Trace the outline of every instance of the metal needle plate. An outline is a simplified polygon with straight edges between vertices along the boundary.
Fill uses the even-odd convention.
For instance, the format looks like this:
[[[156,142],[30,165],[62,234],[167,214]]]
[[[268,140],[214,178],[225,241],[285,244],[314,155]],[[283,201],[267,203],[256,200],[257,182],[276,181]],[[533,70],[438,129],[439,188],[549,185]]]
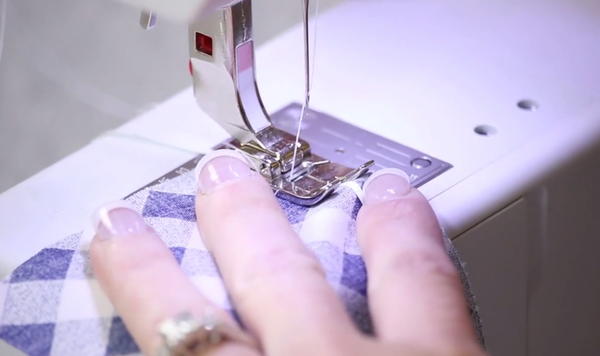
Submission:
[[[409,175],[413,186],[418,187],[438,176],[452,167],[450,164],[432,156],[380,136],[347,123],[329,115],[310,109],[308,109],[304,118],[301,137],[310,144],[312,153],[348,167],[358,167],[370,160],[375,160],[375,165],[371,168],[372,172],[384,168],[392,167],[401,169]],[[293,103],[270,115],[273,126],[294,135],[302,106],[297,103]],[[144,189],[193,170],[203,155],[200,155],[138,190]],[[224,145],[220,144],[215,147]]]
[[[392,167],[401,169],[409,175],[412,185],[417,187],[422,185],[451,168],[450,164],[434,157],[357,127],[331,116],[309,108],[302,124],[301,138],[310,144],[312,153],[348,167],[357,167],[370,160],[375,160],[375,165],[371,168],[372,172],[384,168]],[[293,103],[270,115],[274,126],[284,131],[292,133],[296,131],[302,105]]]

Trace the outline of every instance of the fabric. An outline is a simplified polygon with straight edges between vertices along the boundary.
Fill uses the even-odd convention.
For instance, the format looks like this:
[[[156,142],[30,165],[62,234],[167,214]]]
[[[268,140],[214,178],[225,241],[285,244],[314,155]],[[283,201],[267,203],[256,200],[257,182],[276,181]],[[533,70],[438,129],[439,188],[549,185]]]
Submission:
[[[0,338],[29,355],[41,356],[46,355],[138,355],[139,350],[122,321],[101,289],[90,267],[88,248],[92,235],[91,230],[68,236],[61,241],[42,250],[11,273],[0,285]],[[298,206],[283,200],[279,201],[289,220],[304,242],[317,256],[324,268],[328,280],[345,304],[349,313],[360,329],[366,332],[372,331],[367,305],[367,274],[356,239],[355,218],[361,205],[352,189],[343,186],[331,197],[317,206],[309,208]],[[213,259],[203,244],[195,226],[195,211],[194,207],[195,179],[190,171],[180,171],[180,175],[139,191],[126,199],[144,216],[147,223],[155,229],[173,253],[183,270],[203,293],[217,304],[234,313]],[[479,321],[464,273],[463,278],[476,328],[480,331]],[[455,252],[448,241],[449,252],[462,271]]]

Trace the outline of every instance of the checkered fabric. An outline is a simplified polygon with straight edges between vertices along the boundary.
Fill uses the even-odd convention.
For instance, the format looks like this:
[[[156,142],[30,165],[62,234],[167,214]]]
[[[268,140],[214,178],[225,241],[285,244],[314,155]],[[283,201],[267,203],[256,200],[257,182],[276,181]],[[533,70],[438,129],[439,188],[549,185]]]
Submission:
[[[0,338],[29,355],[62,355],[136,355],[140,352],[121,319],[101,289],[91,270],[88,249],[92,232],[83,232],[71,235],[59,242],[42,250],[16,269],[0,285]],[[351,188],[342,187],[331,197],[316,207],[308,208],[295,205],[283,200],[279,201],[290,222],[306,244],[317,256],[324,268],[327,278],[346,305],[348,311],[358,326],[367,333],[371,330],[366,294],[367,274],[356,240],[355,220],[360,204]],[[179,176],[140,191],[126,199],[144,216],[147,223],[157,231],[191,280],[206,296],[222,307],[233,312],[217,268],[210,254],[204,246],[196,229],[194,204],[195,180],[191,172],[182,172]]]

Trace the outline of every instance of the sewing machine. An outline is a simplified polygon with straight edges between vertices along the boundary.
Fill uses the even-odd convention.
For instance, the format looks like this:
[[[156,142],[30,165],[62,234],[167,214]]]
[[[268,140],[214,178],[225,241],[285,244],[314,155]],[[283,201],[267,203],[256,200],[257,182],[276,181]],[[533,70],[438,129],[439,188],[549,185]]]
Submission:
[[[303,105],[292,104],[270,115],[265,109],[256,83],[252,8],[251,0],[226,1],[210,0],[197,0],[178,6],[161,2],[129,1],[143,8],[139,23],[145,30],[156,26],[157,13],[190,23],[188,37],[190,53],[189,70],[192,77],[194,93],[198,106],[233,137],[217,147],[234,149],[246,156],[255,168],[271,185],[276,195],[300,205],[313,205],[320,202],[340,185],[364,175],[367,171],[387,167],[401,168],[409,174],[412,184],[418,187],[449,169],[451,165],[436,158],[309,108],[310,80],[309,2],[305,2],[304,23],[305,96]],[[194,168],[196,159],[181,166],[187,169]]]
[[[600,149],[600,6],[588,1],[473,1],[439,2],[425,1],[346,1],[320,16],[315,77],[311,108],[301,135],[312,153],[352,170],[369,161],[394,163],[397,152],[410,152],[401,162],[419,173],[434,164],[435,174],[416,173],[420,187],[465,260],[480,305],[488,347],[494,355],[594,355],[600,347],[596,329],[599,317],[600,284],[596,275],[600,268],[600,218],[600,166],[597,159]],[[213,96],[229,103],[210,108],[201,100],[202,112],[196,101],[213,88],[203,75],[210,75],[207,39],[200,38],[200,46],[196,46],[196,32],[213,38],[213,58],[222,60],[211,25],[200,21],[189,30],[195,93],[188,89],[119,129],[118,134],[142,136],[202,153],[234,136],[239,144],[252,141],[265,126],[267,112],[275,128],[290,133],[296,126],[302,101],[304,77],[301,26],[286,31],[256,50],[258,96],[253,81],[236,82],[238,69],[250,78],[248,61],[237,67],[226,61],[227,73],[213,73],[229,94]],[[192,160],[195,154],[137,143],[115,135],[101,138],[75,154],[0,196],[0,215],[11,223],[0,226],[2,273],[7,272],[42,247],[80,229],[90,211],[102,202],[127,195],[159,176]],[[108,185],[97,173],[112,171],[118,183]],[[380,142],[376,147],[355,149],[354,142]],[[371,134],[365,138],[341,134],[346,129]],[[230,54],[245,41],[225,43]],[[285,177],[290,163],[276,159]],[[236,91],[249,88],[249,95],[238,101]],[[254,108],[250,120],[239,108]],[[227,116],[243,128],[228,127]],[[37,224],[30,224],[31,215],[41,217]],[[380,158],[381,146],[389,147],[385,156]],[[221,115],[217,108],[237,111]],[[264,147],[249,146],[265,155]],[[67,177],[72,184],[67,190],[63,184]],[[315,196],[324,197],[330,187]]]

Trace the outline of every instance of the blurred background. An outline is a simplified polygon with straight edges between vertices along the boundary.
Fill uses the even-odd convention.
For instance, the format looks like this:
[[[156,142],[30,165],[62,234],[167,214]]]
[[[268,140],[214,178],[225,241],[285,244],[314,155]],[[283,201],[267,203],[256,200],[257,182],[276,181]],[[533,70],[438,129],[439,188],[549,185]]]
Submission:
[[[0,64],[0,193],[81,147],[103,132],[114,128],[190,85],[188,67],[187,26],[169,22],[159,17],[157,27],[150,31],[143,31],[139,25],[139,11],[113,0],[55,0],[51,1],[31,0],[0,0],[0,20],[4,29],[4,43]],[[289,1],[273,0],[255,0],[254,7],[256,38],[260,44],[301,20],[301,0],[295,0],[297,7],[291,6]],[[321,11],[341,0],[320,0]]]

